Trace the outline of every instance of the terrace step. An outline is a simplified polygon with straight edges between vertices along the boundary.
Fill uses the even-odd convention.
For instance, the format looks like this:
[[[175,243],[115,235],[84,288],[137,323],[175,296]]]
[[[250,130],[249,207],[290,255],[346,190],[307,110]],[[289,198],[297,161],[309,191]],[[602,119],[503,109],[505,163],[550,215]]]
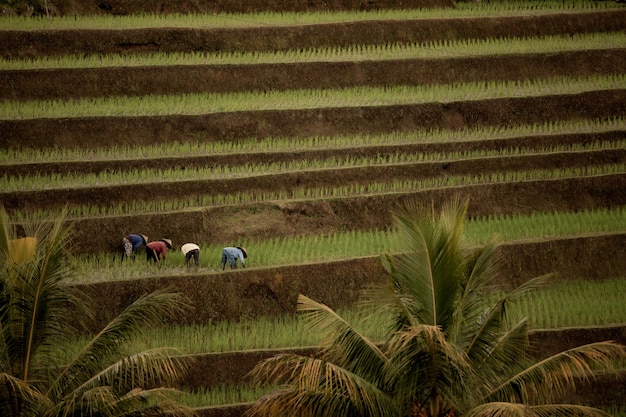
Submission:
[[[327,47],[345,47],[355,45],[381,45],[397,43],[423,43],[443,40],[524,37],[622,31],[626,28],[626,8],[607,10],[537,14],[517,16],[462,18],[363,21],[295,26],[264,26],[244,28],[154,28],[118,30],[96,29],[39,30],[35,31],[13,30],[0,30],[0,57],[7,59],[70,55],[164,52],[237,52],[270,51]]]
[[[190,373],[182,384],[185,389],[194,390],[201,388],[209,389],[224,386],[232,386],[242,383],[247,375],[258,362],[282,354],[295,354],[307,356],[314,356],[319,350],[314,347],[307,348],[275,349],[246,351],[238,351],[192,355],[194,362],[194,372]],[[531,350],[529,354],[533,357],[540,360],[550,355],[585,344],[610,340],[622,344],[626,345],[626,325],[618,324],[598,327],[565,328],[559,329],[536,330],[531,332],[529,339]]]
[[[310,161],[334,158],[338,160],[349,157],[356,158],[376,157],[401,153],[408,154],[447,153],[516,150],[541,150],[559,146],[589,146],[595,143],[621,141],[626,139],[626,130],[616,129],[611,131],[564,134],[538,134],[526,136],[494,138],[476,140],[438,142],[434,138],[432,142],[422,142],[381,145],[371,145],[321,148],[298,151],[289,146],[285,151],[216,153],[209,155],[200,155],[151,157],[116,159],[98,159],[86,157],[81,160],[68,160],[56,162],[29,162],[0,165],[0,176],[14,177],[31,175],[35,171],[40,175],[61,174],[95,174],[105,172],[122,172],[134,170],[156,169],[160,170],[226,166],[230,167],[263,164],[276,164],[297,161]],[[623,150],[617,149],[618,155]]]
[[[132,117],[96,117],[47,119],[0,120],[0,146],[5,149],[71,147],[79,148],[121,146],[140,146],[172,142],[227,141],[252,138],[325,136],[353,134],[383,134],[392,132],[431,129],[451,129],[541,124],[548,120],[552,122],[623,117],[626,112],[626,89],[617,89],[568,94],[528,97],[512,97],[492,99],[404,105],[323,108],[296,110],[271,110],[228,112],[199,115],[144,116]]]
[[[566,399],[562,399],[562,403],[581,404],[597,407],[603,407],[612,408],[621,406],[623,397],[626,392],[626,371],[623,370],[616,375],[601,375],[595,381],[589,382],[583,381],[577,385],[579,386],[578,390],[568,395]],[[196,408],[197,417],[243,417],[251,405],[250,403],[235,404],[222,406]]]
[[[386,60],[351,62],[322,62],[233,65],[193,65],[56,69],[0,70],[0,99],[21,101],[34,100],[60,100],[96,97],[187,94],[209,92],[222,93],[242,91],[277,91],[314,88],[323,89],[363,86],[425,85],[485,81],[509,81],[557,77],[620,74],[626,66],[626,48],[610,49],[574,51],[552,53],[518,54],[455,58]]]
[[[197,242],[208,242],[227,245],[242,240],[253,241],[270,237],[277,238],[301,235],[313,235],[352,230],[388,229],[392,224],[390,210],[408,202],[421,201],[431,201],[437,204],[457,196],[470,198],[469,216],[480,216],[515,214],[531,214],[535,212],[569,211],[626,205],[626,174],[609,175],[555,180],[542,180],[426,189],[413,192],[307,200],[282,201],[251,204],[239,204],[174,211],[131,215],[85,216],[75,220],[72,234],[76,241],[91,243],[74,248],[76,253],[118,253],[120,249],[120,236],[133,230],[140,230],[149,236],[168,236],[177,244],[187,240],[192,232]],[[245,219],[245,227],[233,223],[233,219]],[[93,240],[94,230],[100,238]]]
[[[54,1],[49,2],[48,10],[41,10],[40,13],[53,12],[60,15],[69,15],[108,14],[118,15],[139,14],[151,14],[220,13],[286,12],[329,11],[356,10],[372,10],[392,8],[430,8],[455,7],[451,0],[370,0],[366,2],[355,0],[335,0],[331,2],[320,0],[297,1],[291,0],[213,0],[209,2],[163,0],[157,2],[144,0],[106,0],[102,1],[88,0],[68,0],[60,2]]]
[[[129,194],[138,200],[173,200],[205,196],[234,195],[240,193],[262,193],[283,192],[288,194],[292,190],[311,188],[338,188],[354,185],[364,186],[374,183],[387,183],[424,180],[438,177],[471,176],[533,170],[582,168],[613,164],[626,164],[626,148],[601,150],[562,152],[528,155],[496,156],[429,162],[403,163],[390,163],[369,166],[308,169],[281,173],[255,174],[254,170],[248,173],[225,175],[216,174],[217,178],[197,180],[171,180],[157,173],[153,181],[135,184],[130,183],[93,186],[80,185],[74,188],[63,187],[32,191],[0,192],[6,211],[25,210],[29,207],[37,207],[43,210],[60,210],[63,206],[72,207],[88,203],[94,206],[115,206],[127,202]],[[160,191],[155,196],[155,189]]]

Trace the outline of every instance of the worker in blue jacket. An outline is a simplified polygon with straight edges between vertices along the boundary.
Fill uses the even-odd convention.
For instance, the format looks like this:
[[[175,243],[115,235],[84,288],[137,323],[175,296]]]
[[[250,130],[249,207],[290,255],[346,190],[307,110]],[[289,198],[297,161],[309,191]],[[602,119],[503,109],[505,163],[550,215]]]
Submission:
[[[237,268],[237,261],[240,260],[243,268],[245,268],[245,259],[248,255],[246,249],[242,247],[225,247],[222,252],[222,261],[223,271],[225,268],[227,260],[231,268]]]
[[[141,234],[127,234],[122,240],[125,255],[128,259],[135,254],[142,246],[147,244],[148,240],[148,236]]]

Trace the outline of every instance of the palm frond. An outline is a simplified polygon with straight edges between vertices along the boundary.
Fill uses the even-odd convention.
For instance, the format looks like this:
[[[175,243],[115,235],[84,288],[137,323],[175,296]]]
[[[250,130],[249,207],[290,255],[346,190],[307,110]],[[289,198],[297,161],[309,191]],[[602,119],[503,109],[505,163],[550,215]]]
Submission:
[[[416,306],[413,313],[420,323],[442,326],[446,329],[452,318],[452,306],[457,300],[462,269],[462,252],[459,245],[463,227],[463,223],[468,204],[467,200],[462,203],[455,201],[443,209],[438,220],[420,217],[414,208],[410,207],[394,212],[393,216],[401,243],[406,249],[404,253],[392,259],[394,273],[391,277],[400,292],[412,298]]]
[[[192,361],[191,357],[181,356],[179,350],[168,348],[156,348],[124,357],[92,376],[72,391],[71,396],[98,386],[112,386],[115,392],[129,391],[134,387],[151,388],[157,386],[173,386],[178,383],[189,369]],[[70,394],[65,392],[66,396]]]
[[[283,386],[280,391],[269,394],[255,403],[249,411],[249,415],[260,416],[287,415],[302,416],[335,415],[345,415],[391,416],[399,414],[392,397],[375,384],[339,366],[321,359],[292,355],[280,355],[261,362],[250,374],[255,381]]]
[[[63,396],[63,392],[71,391],[101,371],[103,366],[116,362],[121,355],[121,348],[133,337],[143,332],[144,328],[154,327],[162,323],[163,319],[169,318],[186,308],[185,299],[181,294],[169,292],[166,288],[143,296],[130,305],[117,317],[113,320],[82,349],[63,369],[49,387],[49,392],[57,391],[56,396]]]
[[[324,355],[327,359],[348,370],[373,381],[379,378],[381,369],[387,361],[386,356],[375,343],[360,333],[351,325],[330,308],[301,294],[298,298],[298,311],[303,312],[306,320],[312,329],[320,331],[323,336],[323,341],[321,346],[324,350]]]
[[[570,349],[551,356],[530,366],[511,376],[494,388],[486,398],[487,401],[506,401],[524,403],[547,404],[555,398],[561,397],[574,388],[576,383],[581,380],[585,381],[595,377],[594,367],[605,369],[613,369],[614,360],[626,358],[626,351],[623,346],[610,342],[598,342]]]
[[[459,299],[453,314],[454,318],[447,332],[449,340],[471,351],[468,346],[474,338],[477,331],[484,323],[485,307],[484,298],[496,274],[497,254],[499,243],[493,239],[478,248],[467,249],[464,264],[463,279],[460,284]]]
[[[464,415],[467,417],[611,417],[609,414],[602,410],[587,406],[567,404],[555,404],[535,406],[505,402],[490,402],[478,406]]]
[[[47,404],[46,398],[31,384],[13,376],[5,372],[0,372],[0,410],[3,410],[1,415],[9,415],[14,416],[21,415],[24,409],[28,409],[41,404]]]
[[[389,352],[389,365],[385,368],[384,373],[388,379],[387,384],[405,404],[415,402],[423,405],[433,403],[442,403],[458,409],[463,409],[463,404],[466,400],[462,394],[465,384],[472,382],[467,379],[471,377],[469,365],[464,354],[457,346],[447,341],[445,333],[437,326],[423,325],[417,325],[397,333],[388,346]]]

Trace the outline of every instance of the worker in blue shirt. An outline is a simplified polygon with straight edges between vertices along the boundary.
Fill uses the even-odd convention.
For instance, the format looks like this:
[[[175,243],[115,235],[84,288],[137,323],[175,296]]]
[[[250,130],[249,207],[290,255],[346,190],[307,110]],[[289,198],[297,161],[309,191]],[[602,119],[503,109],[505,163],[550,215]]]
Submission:
[[[245,268],[245,258],[247,258],[247,253],[245,248],[241,247],[225,247],[222,252],[222,261],[223,271],[225,268],[227,260],[231,268],[237,268],[237,261],[240,260],[243,268]]]
[[[147,244],[148,240],[148,237],[142,234],[129,234],[124,237],[122,241],[126,257],[130,257],[139,250],[142,246]]]

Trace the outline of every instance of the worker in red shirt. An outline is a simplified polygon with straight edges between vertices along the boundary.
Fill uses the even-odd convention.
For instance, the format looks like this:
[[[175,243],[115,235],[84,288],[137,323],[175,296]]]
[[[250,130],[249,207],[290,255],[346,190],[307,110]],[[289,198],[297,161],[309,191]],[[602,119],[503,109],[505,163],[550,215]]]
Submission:
[[[167,249],[171,249],[173,248],[171,239],[160,239],[162,240],[150,242],[146,245],[147,261],[153,261],[159,263],[161,259],[165,260],[166,258]]]

